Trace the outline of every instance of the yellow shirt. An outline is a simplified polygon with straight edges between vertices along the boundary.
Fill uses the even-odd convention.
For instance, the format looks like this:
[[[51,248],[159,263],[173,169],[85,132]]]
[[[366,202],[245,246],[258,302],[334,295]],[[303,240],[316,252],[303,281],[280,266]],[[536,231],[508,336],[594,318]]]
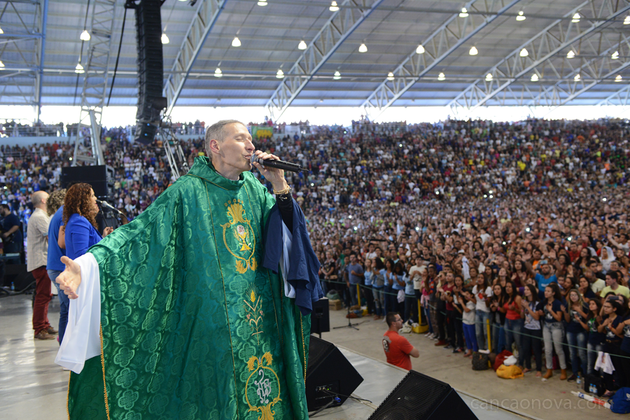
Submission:
[[[600,293],[600,297],[605,297],[608,293],[612,291],[613,292],[617,295],[622,295],[624,296],[628,299],[630,299],[630,289],[624,286],[619,285],[617,289],[616,290],[612,290],[611,286],[606,286]]]

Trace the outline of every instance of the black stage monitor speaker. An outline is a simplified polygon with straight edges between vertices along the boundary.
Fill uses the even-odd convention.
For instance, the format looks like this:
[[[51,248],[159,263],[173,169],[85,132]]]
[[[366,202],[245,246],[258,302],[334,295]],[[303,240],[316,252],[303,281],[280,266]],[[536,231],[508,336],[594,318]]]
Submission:
[[[330,318],[329,314],[330,310],[329,305],[329,301],[327,298],[323,298],[318,301],[313,303],[313,310],[311,316],[311,334],[319,334],[330,331]]]
[[[369,420],[444,420],[448,419],[465,420],[477,420],[476,416],[450,385],[414,371],[410,371],[396,387],[374,413],[370,416]]]
[[[13,282],[14,289],[17,293],[25,290],[29,287],[28,286],[35,282],[35,278],[31,272],[27,272],[26,264],[7,264],[4,268],[4,277],[2,280],[3,286],[10,286]]]
[[[101,165],[97,166],[85,166],[63,167],[62,169],[60,181],[62,188],[67,188],[69,184],[78,182],[90,184],[96,196],[101,199],[106,199],[108,195],[108,170],[106,165]]]
[[[306,379],[306,392],[308,411],[314,411],[325,406],[333,407],[342,405],[351,394],[363,381],[362,377],[339,350],[335,345],[311,335],[310,341],[308,365]]]

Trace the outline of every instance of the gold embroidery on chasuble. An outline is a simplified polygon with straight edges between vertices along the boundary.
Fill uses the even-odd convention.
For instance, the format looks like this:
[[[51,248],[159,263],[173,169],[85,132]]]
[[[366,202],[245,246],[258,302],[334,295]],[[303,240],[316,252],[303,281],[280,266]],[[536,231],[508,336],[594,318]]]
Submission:
[[[243,274],[249,269],[256,272],[257,266],[257,262],[255,257],[256,245],[256,240],[254,231],[249,220],[245,217],[245,213],[242,200],[235,199],[225,203],[227,210],[227,214],[229,218],[229,222],[221,226],[223,229],[223,237],[224,243],[229,252],[237,259],[235,265],[238,273]]]
[[[273,420],[275,415],[273,406],[281,400],[280,395],[280,381],[275,371],[271,368],[272,362],[272,357],[271,353],[267,352],[260,358],[252,356],[247,363],[248,368],[251,373],[246,382],[246,400],[249,407],[249,411],[256,411],[260,413],[258,420]],[[258,405],[253,405],[256,401],[258,401]]]
[[[262,307],[262,297],[253,290],[251,292],[244,300],[244,306],[246,314],[246,319],[252,331],[252,336],[256,337],[258,344],[260,344],[260,340],[259,335],[263,333],[262,326],[264,313]]]

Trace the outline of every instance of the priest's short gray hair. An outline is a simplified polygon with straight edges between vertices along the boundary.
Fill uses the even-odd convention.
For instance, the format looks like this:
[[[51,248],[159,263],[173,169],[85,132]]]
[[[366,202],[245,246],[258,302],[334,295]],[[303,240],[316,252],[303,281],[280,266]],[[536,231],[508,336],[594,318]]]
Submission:
[[[212,125],[206,129],[205,138],[205,142],[204,142],[206,154],[211,159],[211,154],[209,148],[210,140],[215,139],[221,142],[223,141],[225,135],[224,128],[226,125],[238,123],[244,126],[246,125],[237,120],[221,120]]]

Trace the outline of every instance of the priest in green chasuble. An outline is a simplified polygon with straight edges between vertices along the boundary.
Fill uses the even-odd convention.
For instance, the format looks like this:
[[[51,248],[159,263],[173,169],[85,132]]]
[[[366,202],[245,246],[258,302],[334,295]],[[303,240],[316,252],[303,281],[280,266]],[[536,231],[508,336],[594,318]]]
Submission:
[[[67,400],[70,420],[109,420],[308,419],[305,380],[309,345],[311,301],[322,297],[316,274],[319,265],[309,245],[303,215],[292,197],[283,171],[251,162],[252,154],[262,159],[279,159],[275,156],[255,150],[250,133],[242,123],[230,119],[209,127],[206,134],[206,157],[198,157],[190,171],[160,195],[152,205],[132,222],[119,228],[74,261],[63,257],[66,269],[56,280],[71,299],[69,327],[55,362],[72,369]],[[272,195],[251,172],[252,164],[274,186]],[[290,259],[282,255],[285,239],[291,239]],[[279,214],[280,225],[270,222]]]

